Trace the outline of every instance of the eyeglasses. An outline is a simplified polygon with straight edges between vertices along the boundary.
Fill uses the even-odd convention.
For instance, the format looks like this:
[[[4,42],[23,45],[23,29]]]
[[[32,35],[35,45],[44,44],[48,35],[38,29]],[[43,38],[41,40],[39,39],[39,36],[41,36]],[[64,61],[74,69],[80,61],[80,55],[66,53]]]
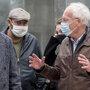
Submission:
[[[61,19],[61,22],[68,22],[76,20],[79,20],[79,18],[72,18],[70,19]]]

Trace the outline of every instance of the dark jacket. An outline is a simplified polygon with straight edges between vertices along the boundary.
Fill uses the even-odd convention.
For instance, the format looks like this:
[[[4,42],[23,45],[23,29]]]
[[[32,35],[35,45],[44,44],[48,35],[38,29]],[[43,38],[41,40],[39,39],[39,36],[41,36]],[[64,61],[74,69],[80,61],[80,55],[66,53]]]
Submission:
[[[36,73],[34,69],[29,67],[28,60],[29,60],[29,56],[33,54],[31,53],[34,53],[39,57],[41,58],[41,52],[39,43],[35,36],[29,33],[27,33],[23,38],[22,43],[21,50],[19,58],[18,65],[20,66],[20,70],[22,83],[22,87],[27,88],[29,89],[27,90],[33,90],[36,86],[36,85],[38,82],[38,76],[37,78]],[[7,34],[7,30],[5,30],[4,33]]]
[[[50,79],[58,80],[58,90],[90,90],[90,73],[89,73],[85,70],[82,69],[80,63],[79,65],[78,60],[77,58],[79,54],[84,54],[90,61],[90,52],[89,54],[90,50],[90,29],[86,28],[88,29],[87,33],[83,36],[78,45],[74,53],[73,53],[71,40],[67,37],[68,38],[64,39],[60,47],[60,51],[55,61],[55,63],[54,67],[53,67],[46,65],[45,66],[42,72],[41,73],[41,74]]]
[[[15,54],[14,47],[13,49],[13,44],[12,44],[10,39],[5,35],[1,33],[0,34],[0,90],[21,90],[21,86],[19,73],[17,65],[17,60]]]
[[[45,63],[51,66],[54,64],[56,57],[57,56],[55,52],[57,48],[58,45],[61,44],[62,40],[67,36],[64,35],[57,35],[56,37],[52,36],[51,37],[45,49],[44,55],[45,57]]]

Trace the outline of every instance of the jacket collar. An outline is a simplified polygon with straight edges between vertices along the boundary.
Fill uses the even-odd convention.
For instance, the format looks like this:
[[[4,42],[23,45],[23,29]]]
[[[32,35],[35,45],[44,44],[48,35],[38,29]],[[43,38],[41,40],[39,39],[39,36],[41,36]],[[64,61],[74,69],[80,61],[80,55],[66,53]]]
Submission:
[[[88,46],[90,46],[90,27],[88,27],[87,26],[86,31],[84,39],[86,40],[83,41],[83,45]]]
[[[85,45],[86,46],[90,46],[90,27],[86,27],[86,32],[85,33],[82,37],[80,41],[81,44],[82,42],[81,46]],[[63,43],[64,41],[67,46],[70,44],[71,40],[69,37],[66,37],[63,41]]]

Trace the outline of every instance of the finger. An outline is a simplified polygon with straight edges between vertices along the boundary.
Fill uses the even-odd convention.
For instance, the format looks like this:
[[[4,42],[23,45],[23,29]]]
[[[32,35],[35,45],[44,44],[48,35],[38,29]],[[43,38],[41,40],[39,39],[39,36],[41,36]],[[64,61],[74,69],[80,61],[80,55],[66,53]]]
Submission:
[[[34,58],[31,56],[29,56],[29,61],[32,61]]]
[[[78,60],[81,61],[86,61],[86,60],[80,57],[78,57]]]
[[[88,59],[84,56],[86,55],[80,54],[79,54],[79,57],[83,58],[87,60]]]
[[[55,30],[55,34],[58,34],[57,30],[56,32]]]
[[[34,61],[29,60],[29,64],[30,64]]]
[[[33,52],[32,57],[35,58],[39,59],[39,57],[35,54]]]
[[[43,60],[45,61],[45,56],[43,56],[42,59]]]
[[[88,67],[86,66],[82,66],[81,68],[86,70]]]
[[[80,61],[78,62],[84,66],[87,66],[87,63],[82,61]]]
[[[32,64],[29,64],[29,67],[32,67]]]
[[[78,60],[81,61],[86,62],[86,64],[89,60],[84,58],[78,57]]]
[[[45,56],[42,57],[42,61],[44,64],[45,60]]]

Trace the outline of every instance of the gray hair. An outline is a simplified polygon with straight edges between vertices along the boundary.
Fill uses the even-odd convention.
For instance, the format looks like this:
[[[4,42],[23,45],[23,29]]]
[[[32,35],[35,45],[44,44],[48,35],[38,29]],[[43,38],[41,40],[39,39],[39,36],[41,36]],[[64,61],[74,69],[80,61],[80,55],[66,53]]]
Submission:
[[[78,3],[72,3],[67,7],[65,11],[68,9],[73,10],[70,12],[72,12],[74,17],[79,18],[81,21],[82,19],[83,24],[88,25],[90,18],[90,11],[88,7],[82,3],[80,2],[76,2]]]

